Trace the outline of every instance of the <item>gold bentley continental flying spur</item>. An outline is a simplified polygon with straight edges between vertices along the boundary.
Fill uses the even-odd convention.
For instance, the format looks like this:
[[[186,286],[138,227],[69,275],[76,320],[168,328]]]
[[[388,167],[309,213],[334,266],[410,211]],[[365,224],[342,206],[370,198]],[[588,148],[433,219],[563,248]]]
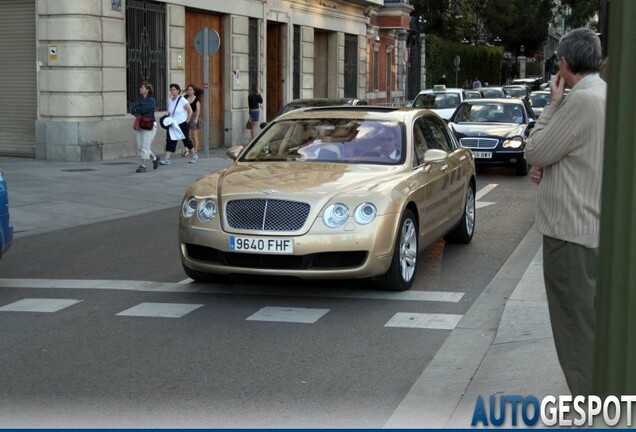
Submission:
[[[276,118],[246,147],[234,146],[226,152],[235,162],[194,182],[184,195],[179,220],[180,252],[185,273],[196,281],[214,282],[233,275],[285,276],[306,279],[370,279],[380,289],[407,290],[412,286],[418,263],[418,252],[441,238],[451,242],[470,243],[475,225],[475,167],[471,151],[460,146],[441,118],[430,110],[364,106],[307,108],[293,111]]]

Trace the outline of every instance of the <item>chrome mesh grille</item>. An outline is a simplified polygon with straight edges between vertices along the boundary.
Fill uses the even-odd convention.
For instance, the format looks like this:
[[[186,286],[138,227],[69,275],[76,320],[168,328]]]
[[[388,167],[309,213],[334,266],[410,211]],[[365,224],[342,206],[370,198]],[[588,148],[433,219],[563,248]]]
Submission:
[[[228,225],[233,228],[247,230],[270,231],[297,231],[304,225],[308,216],[310,209],[309,204],[301,202],[271,199],[245,199],[229,201],[226,206],[226,216]]]
[[[461,141],[462,146],[469,148],[476,149],[493,149],[497,147],[499,140],[491,138],[463,138],[459,141]]]

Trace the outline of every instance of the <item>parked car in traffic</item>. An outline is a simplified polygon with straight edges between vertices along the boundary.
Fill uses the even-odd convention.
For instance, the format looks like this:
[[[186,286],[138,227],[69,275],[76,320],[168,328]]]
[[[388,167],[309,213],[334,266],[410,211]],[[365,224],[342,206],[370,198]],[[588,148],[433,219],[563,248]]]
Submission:
[[[518,78],[514,79],[511,83],[513,85],[523,85],[528,88],[530,92],[539,90],[541,89],[542,79],[539,77],[528,77],[524,78]]]
[[[551,102],[551,92],[548,90],[538,90],[540,91],[535,91],[531,93],[529,99],[532,109],[534,113],[537,118],[541,115],[545,106],[549,105]]]
[[[10,247],[13,239],[13,227],[10,220],[9,201],[7,184],[4,175],[0,169],[0,259]]]
[[[313,98],[309,99],[295,99],[284,105],[282,109],[276,115],[278,116],[296,109],[309,107],[332,106],[349,106],[368,105],[368,101],[363,99],[349,98]]]
[[[502,87],[505,93],[508,97],[517,98],[525,98],[529,96],[530,90],[524,85],[507,85]]]
[[[482,97],[485,98],[503,98],[508,97],[502,87],[482,87],[479,91]]]
[[[370,106],[308,108],[292,111],[273,120],[262,133],[246,147],[234,146],[226,153],[234,160],[233,164],[195,181],[184,194],[179,220],[179,247],[184,271],[192,280],[213,282],[230,275],[280,276],[307,279],[370,279],[379,289],[406,290],[411,287],[419,261],[418,252],[443,237],[452,242],[467,243],[472,240],[475,224],[475,167],[471,151],[460,146],[442,118],[428,110]]]
[[[468,99],[481,98],[482,96],[482,94],[477,90],[466,90],[466,98]]]
[[[413,101],[412,108],[424,108],[432,110],[445,119],[449,119],[450,117],[461,102],[467,99],[466,90],[459,88],[447,88],[443,85],[435,85],[433,89],[427,89],[420,92]]]
[[[526,103],[522,99],[509,98],[505,99],[476,99],[463,102],[451,118],[449,124],[450,128],[463,146],[472,149],[476,165],[497,166],[501,165],[513,167],[518,175],[528,175],[528,165],[524,156],[524,149],[529,132],[535,121],[535,115]]]

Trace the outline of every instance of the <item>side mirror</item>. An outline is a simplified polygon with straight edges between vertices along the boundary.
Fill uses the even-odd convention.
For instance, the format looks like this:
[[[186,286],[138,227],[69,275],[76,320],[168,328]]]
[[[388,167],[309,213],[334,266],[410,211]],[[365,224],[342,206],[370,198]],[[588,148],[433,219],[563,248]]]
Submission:
[[[438,149],[428,149],[424,154],[424,163],[427,164],[436,163],[440,163],[446,161],[448,157],[448,153],[442,150]]]
[[[231,147],[227,150],[226,154],[229,158],[236,161],[244,149],[243,146],[237,145]]]
[[[261,122],[259,126],[260,126],[261,129],[264,129],[268,124],[268,122]]]

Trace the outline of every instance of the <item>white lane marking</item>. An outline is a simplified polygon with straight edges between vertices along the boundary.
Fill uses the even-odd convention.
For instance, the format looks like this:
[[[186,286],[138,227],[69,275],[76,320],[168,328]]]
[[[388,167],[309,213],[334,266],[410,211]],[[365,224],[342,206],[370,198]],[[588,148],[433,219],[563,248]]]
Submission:
[[[497,204],[494,202],[488,202],[476,201],[476,209],[483,208],[492,205]]]
[[[248,321],[262,321],[275,322],[302,323],[313,324],[330,311],[329,309],[307,308],[275,307],[263,307],[257,312],[245,319]]]
[[[83,301],[84,300],[70,299],[57,299],[35,298],[26,298],[10,304],[0,307],[0,311],[11,312],[32,312],[53,313]]]
[[[449,330],[453,330],[462,318],[464,315],[448,314],[407,313],[397,312],[385,325],[385,327],[404,328],[434,329]]]
[[[191,304],[169,303],[142,303],[138,305],[116,314],[118,316],[152,317],[167,318],[180,318],[193,311],[203,306],[202,304]]]
[[[480,200],[481,198],[493,190],[499,185],[497,184],[488,184],[488,185],[484,187],[476,193],[475,198],[476,201]]]
[[[350,298],[376,300],[419,301],[458,303],[464,296],[463,292],[417,291],[389,292],[355,289],[330,290],[310,287],[303,290],[286,289],[266,287],[252,287],[231,285],[230,287],[197,283],[167,283],[144,281],[92,280],[78,280],[18,279],[0,279],[0,287],[5,288],[30,289],[78,289],[119,290],[153,292],[195,293],[212,294],[237,294],[279,296]]]

